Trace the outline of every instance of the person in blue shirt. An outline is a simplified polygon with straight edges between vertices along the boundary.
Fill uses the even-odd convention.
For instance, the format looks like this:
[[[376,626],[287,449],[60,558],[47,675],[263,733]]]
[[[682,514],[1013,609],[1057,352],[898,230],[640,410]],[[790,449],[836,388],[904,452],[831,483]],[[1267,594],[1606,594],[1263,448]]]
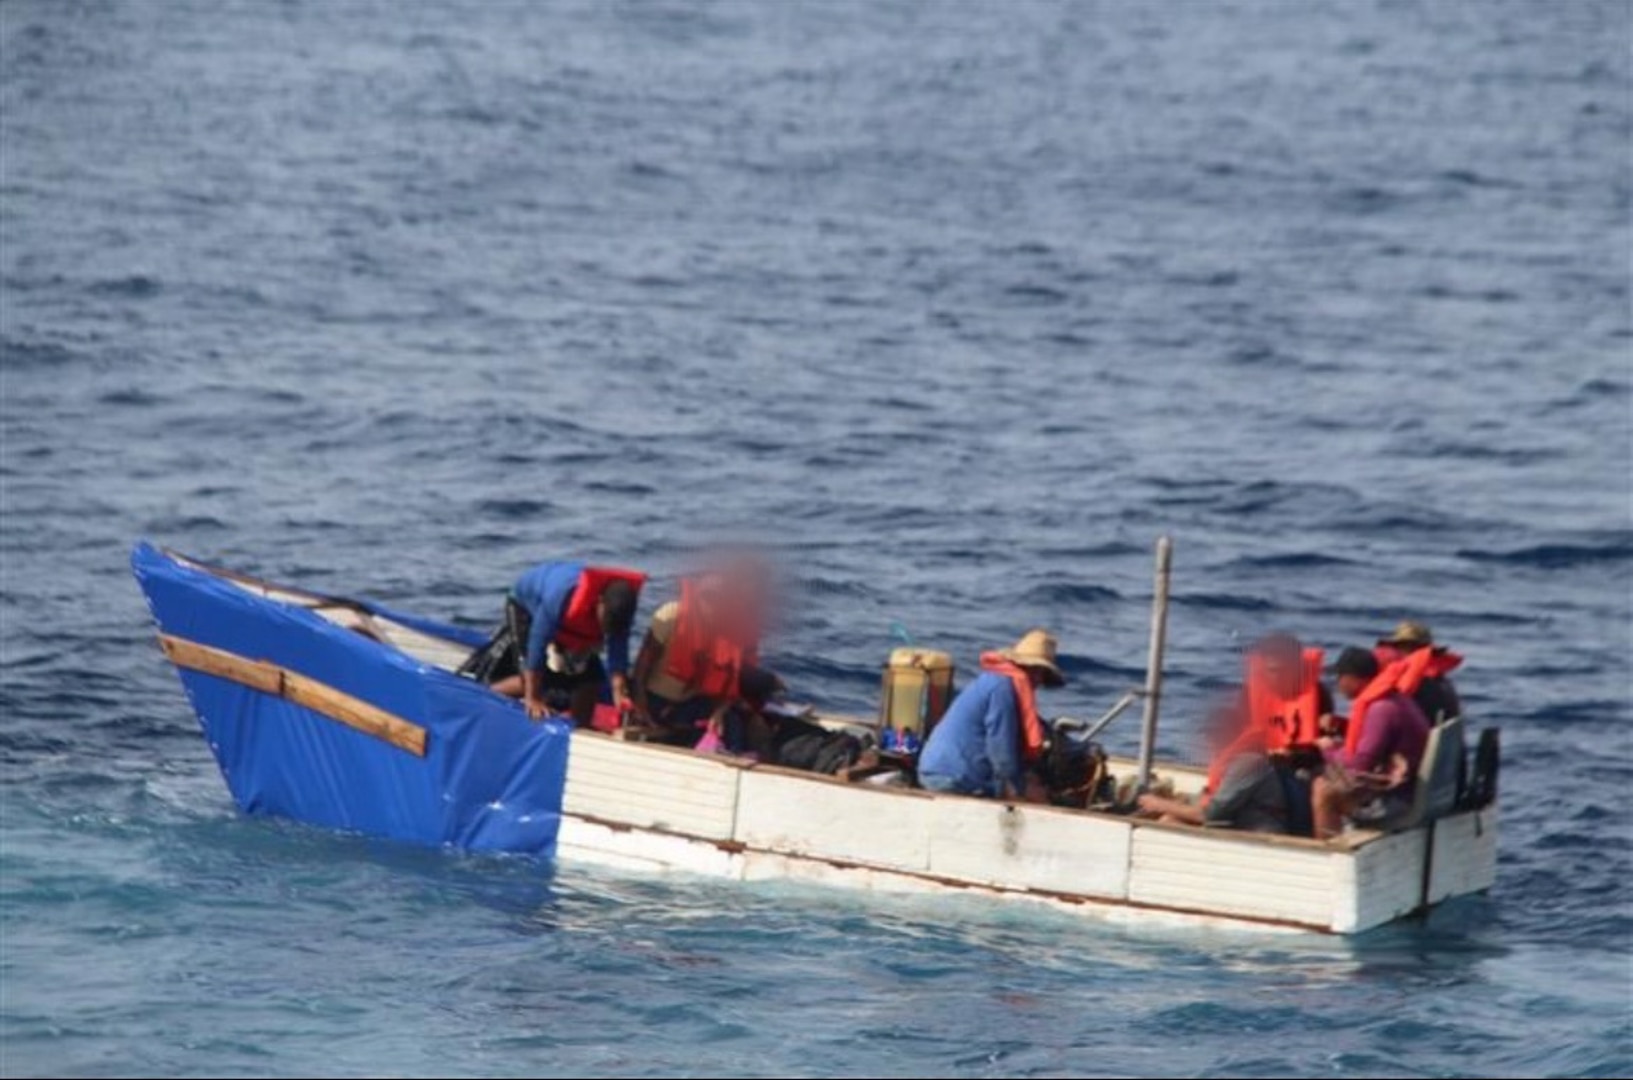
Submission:
[[[1041,759],[1044,749],[1044,729],[1035,704],[1036,688],[1062,686],[1065,678],[1057,663],[1057,640],[1045,630],[1033,629],[1012,648],[988,652],[981,657],[982,674],[961,691],[929,735],[918,762],[920,785],[931,791],[1038,802],[1048,801],[1044,786],[1030,766]]]
[[[603,686],[609,682],[614,704],[623,712],[631,707],[627,675],[629,664],[629,636],[645,576],[635,571],[589,566],[577,561],[544,562],[523,573],[512,588],[505,604],[505,624],[488,651],[499,650],[495,665],[483,674],[496,692],[521,699],[530,718],[538,719],[550,711],[565,711],[579,724],[589,723]]]

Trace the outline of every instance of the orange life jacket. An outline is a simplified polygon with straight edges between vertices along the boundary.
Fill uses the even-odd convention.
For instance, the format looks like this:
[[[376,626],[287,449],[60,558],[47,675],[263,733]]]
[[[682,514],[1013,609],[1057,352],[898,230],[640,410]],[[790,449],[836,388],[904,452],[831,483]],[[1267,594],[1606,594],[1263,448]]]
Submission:
[[[1443,647],[1425,646],[1409,654],[1395,645],[1386,644],[1378,646],[1373,652],[1382,668],[1387,668],[1390,664],[1421,651],[1431,655],[1422,678],[1437,678],[1446,676],[1463,664],[1464,657]]]
[[[1426,650],[1432,654],[1424,677],[1443,677],[1459,667],[1464,662],[1464,657],[1448,650],[1433,648]]]
[[[1345,735],[1345,752],[1353,755],[1359,744],[1367,710],[1371,704],[1393,692],[1399,692],[1409,697],[1413,695],[1424,679],[1434,657],[1433,649],[1425,648],[1394,660],[1386,666],[1381,671],[1353,701]]]
[[[638,595],[647,575],[634,571],[616,568],[584,567],[558,624],[554,640],[563,650],[572,653],[581,653],[598,647],[603,639],[603,631],[598,614],[598,602],[607,587],[617,581],[624,581],[631,585]]]
[[[754,666],[758,660],[756,635],[749,633],[734,635],[713,632],[705,626],[698,609],[696,581],[684,578],[681,583],[681,594],[676,622],[667,652],[666,669],[668,674],[685,683],[693,694],[712,698],[735,699],[740,696],[740,677],[745,666]]]
[[[1315,745],[1320,735],[1319,723],[1321,714],[1320,681],[1325,654],[1319,648],[1307,647],[1302,650],[1300,686],[1296,694],[1288,698],[1281,697],[1267,676],[1263,656],[1250,652],[1246,659],[1246,686],[1249,715],[1248,730],[1262,733],[1266,751],[1275,752]]]
[[[1036,707],[1035,690],[1026,671],[996,652],[988,652],[981,655],[980,664],[983,670],[1007,677],[1014,688],[1020,712],[1020,729],[1018,733],[1022,758],[1026,763],[1034,763],[1042,758],[1045,746],[1045,730]]]

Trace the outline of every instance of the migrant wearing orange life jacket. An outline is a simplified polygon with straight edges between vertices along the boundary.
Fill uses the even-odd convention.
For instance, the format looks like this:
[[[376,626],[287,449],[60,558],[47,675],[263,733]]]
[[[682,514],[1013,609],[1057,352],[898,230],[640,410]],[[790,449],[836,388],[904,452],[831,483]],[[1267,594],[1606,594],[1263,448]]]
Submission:
[[[666,670],[672,676],[685,683],[693,695],[733,701],[742,695],[740,681],[744,669],[758,665],[758,634],[745,627],[734,633],[719,631],[707,625],[698,601],[698,584],[693,578],[681,581],[681,595],[673,636],[669,644]],[[722,615],[722,620],[742,625],[746,620]]]
[[[1393,692],[1399,692],[1410,697],[1416,692],[1432,665],[1434,655],[1431,649],[1424,648],[1403,657],[1399,656],[1383,668],[1351,703],[1351,709],[1345,736],[1345,753],[1352,756],[1359,745],[1364,728],[1366,713],[1371,704]]]
[[[565,651],[576,654],[595,649],[602,643],[604,631],[599,618],[598,604],[607,587],[617,581],[627,582],[638,595],[646,580],[646,574],[626,569],[586,566],[580,573],[577,585],[571,595],[556,627],[554,642]]]
[[[1461,666],[1464,658],[1440,646],[1425,644],[1414,649],[1430,655],[1427,668],[1417,686],[1406,691],[1417,703],[1431,723],[1437,723],[1462,714],[1462,705],[1454,685],[1448,675]],[[1374,649],[1374,655],[1382,669],[1412,653],[1398,644],[1383,642]]]
[[[1293,696],[1284,698],[1269,676],[1265,659],[1259,652],[1249,652],[1246,658],[1246,694],[1249,713],[1248,731],[1262,733],[1264,750],[1273,753],[1315,746],[1320,735],[1321,701],[1321,678],[1324,653],[1320,648],[1306,647],[1301,650],[1299,688]]]
[[[1019,731],[1020,749],[1023,761],[1030,764],[1041,760],[1045,747],[1045,729],[1037,710],[1035,690],[1025,668],[1010,661],[996,650],[981,654],[980,665],[983,670],[1004,676],[1009,679],[1015,691],[1020,717]]]

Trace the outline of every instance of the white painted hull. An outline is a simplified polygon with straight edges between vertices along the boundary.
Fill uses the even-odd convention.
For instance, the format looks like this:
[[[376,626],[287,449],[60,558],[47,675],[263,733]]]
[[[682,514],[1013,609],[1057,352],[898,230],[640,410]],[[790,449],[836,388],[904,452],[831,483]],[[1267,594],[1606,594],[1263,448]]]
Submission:
[[[1446,899],[1489,889],[1495,878],[1497,807],[1455,815],[1405,833],[1358,833],[1336,844],[1158,824],[1105,814],[943,795],[839,781],[579,732],[572,740],[558,858],[644,872],[681,872],[744,881],[786,879],[879,892],[950,891],[1032,902],[1120,921],[1195,924],[1216,923],[1345,934],[1362,932]],[[1194,770],[1178,768],[1172,777],[1181,789],[1195,784]]]
[[[1447,899],[1489,889],[1495,879],[1497,807],[1461,813],[1403,833],[1355,833],[1336,843],[1166,825],[1113,815],[853,783],[580,731],[572,734],[557,851],[559,858],[640,871],[675,871],[746,881],[789,879],[867,890],[899,892],[954,891],[1044,904],[1129,921],[1216,923],[1346,934],[1362,932]],[[380,615],[253,579],[212,570],[257,596],[310,608],[336,624],[363,630],[432,667],[453,670],[467,652],[455,644]],[[1160,765],[1157,777],[1182,794],[1196,795],[1205,780],[1201,769]]]

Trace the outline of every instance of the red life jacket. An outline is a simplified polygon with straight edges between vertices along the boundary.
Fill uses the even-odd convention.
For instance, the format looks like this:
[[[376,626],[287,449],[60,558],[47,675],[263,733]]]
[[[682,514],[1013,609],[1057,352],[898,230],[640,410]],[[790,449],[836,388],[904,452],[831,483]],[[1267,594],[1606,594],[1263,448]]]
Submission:
[[[647,576],[636,571],[614,568],[586,567],[582,572],[557,626],[554,642],[565,651],[571,653],[582,653],[599,647],[603,640],[603,631],[598,614],[598,604],[605,589],[615,581],[627,582],[639,594]]]
[[[1431,648],[1427,650],[1432,654],[1424,677],[1444,677],[1463,664],[1464,657],[1444,649]]]
[[[1367,710],[1371,704],[1393,692],[1399,692],[1409,697],[1415,693],[1430,667],[1434,656],[1433,649],[1424,648],[1393,661],[1385,667],[1352,702],[1345,737],[1345,753],[1353,756],[1359,744]]]
[[[981,669],[1008,677],[1014,688],[1019,708],[1021,724],[1018,734],[1022,759],[1028,763],[1034,763],[1042,758],[1045,746],[1045,730],[1036,708],[1035,690],[1026,671],[996,652],[987,652],[980,657]]]
[[[749,633],[735,635],[713,632],[705,625],[698,609],[696,581],[684,578],[681,583],[681,594],[676,622],[667,650],[666,672],[686,684],[691,694],[720,699],[737,699],[740,695],[740,679],[743,669],[757,664],[758,654],[757,635]]]
[[[1462,665],[1464,657],[1443,647],[1425,646],[1420,651],[1429,653],[1431,657],[1423,677],[1428,678],[1444,677]],[[1373,652],[1382,667],[1386,667],[1408,655],[1416,655],[1403,652],[1399,647],[1387,644],[1378,646]]]
[[[1246,687],[1249,716],[1248,730],[1262,734],[1266,750],[1273,753],[1300,747],[1315,746],[1320,735],[1321,700],[1320,683],[1324,654],[1320,648],[1305,647],[1301,655],[1301,680],[1297,694],[1284,699],[1271,684],[1266,672],[1263,657],[1256,653],[1249,653],[1246,659]]]

